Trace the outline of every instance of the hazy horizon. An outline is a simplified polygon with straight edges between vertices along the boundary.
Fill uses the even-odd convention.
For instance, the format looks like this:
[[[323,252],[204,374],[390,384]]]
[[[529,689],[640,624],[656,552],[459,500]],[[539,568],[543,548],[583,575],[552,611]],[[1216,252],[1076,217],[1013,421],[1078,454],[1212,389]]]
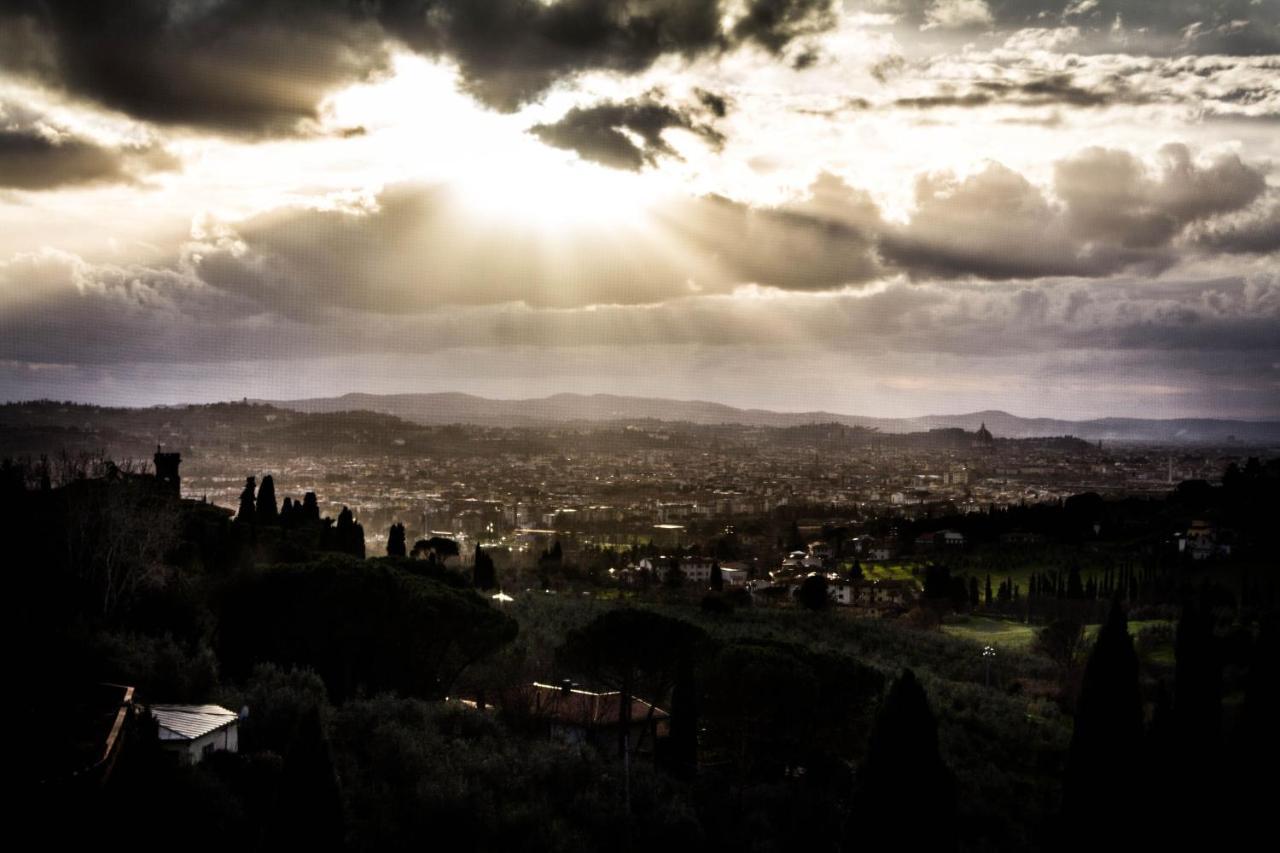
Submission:
[[[1083,417],[1030,413],[991,406],[958,410],[942,410],[911,412],[902,414],[884,414],[876,411],[850,410],[819,406],[789,408],[738,404],[724,400],[701,397],[678,397],[650,394],[624,394],[613,391],[580,391],[572,390],[550,391],[544,394],[515,394],[504,396],[452,389],[369,392],[360,389],[315,395],[265,397],[254,395],[242,395],[238,397],[212,397],[205,399],[177,399],[135,403],[113,402],[108,399],[82,399],[66,397],[33,397],[4,399],[0,405],[18,405],[43,401],[124,409],[177,408],[247,401],[271,405],[317,400],[338,400],[350,396],[393,397],[443,395],[459,395],[487,401],[508,402],[535,402],[559,396],[602,397],[664,401],[685,404],[703,404],[726,407],[745,412],[754,411],[778,414],[802,414],[817,413],[841,416],[893,420],[907,420],[934,417],[958,417],[986,414],[1001,414],[1027,420],[1087,421],[1109,419],[1172,420],[1192,419],[1249,422],[1272,422],[1280,420],[1280,416],[1236,417],[1217,415],[1126,415],[1114,413]]]

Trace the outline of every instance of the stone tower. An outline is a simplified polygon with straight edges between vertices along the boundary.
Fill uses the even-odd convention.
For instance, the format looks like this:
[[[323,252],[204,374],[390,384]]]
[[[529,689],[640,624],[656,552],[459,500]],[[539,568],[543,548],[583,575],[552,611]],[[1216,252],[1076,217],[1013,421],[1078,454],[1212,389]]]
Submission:
[[[158,485],[163,491],[177,497],[181,495],[179,468],[181,460],[180,452],[163,452],[158,444],[154,458],[155,476]]]

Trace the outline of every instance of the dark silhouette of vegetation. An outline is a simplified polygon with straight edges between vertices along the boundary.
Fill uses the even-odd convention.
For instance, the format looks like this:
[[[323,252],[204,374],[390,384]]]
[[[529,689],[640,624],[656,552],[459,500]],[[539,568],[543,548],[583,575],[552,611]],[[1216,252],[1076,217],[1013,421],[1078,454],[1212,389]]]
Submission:
[[[1114,837],[1121,829],[1126,837],[1134,831],[1130,774],[1139,763],[1143,734],[1143,708],[1138,681],[1139,665],[1123,608],[1118,601],[1113,604],[1086,663],[1077,708],[1064,785],[1063,817],[1066,830],[1079,839],[1096,838],[1100,832]]]
[[[492,590],[498,587],[496,567],[493,559],[478,543],[475,547],[472,574],[473,585],[480,590]]]
[[[811,574],[802,581],[796,594],[798,602],[806,608],[813,611],[824,610],[830,606],[829,586],[826,577],[820,574]]]
[[[907,836],[912,847],[923,850],[952,850],[957,847],[955,779],[940,757],[936,722],[924,690],[910,669],[906,669],[894,682],[878,714],[868,744],[866,758],[861,767],[846,834],[851,849],[888,850],[900,845]]]
[[[405,528],[403,524],[398,522],[391,525],[388,532],[388,539],[386,549],[387,555],[393,557],[403,557],[407,556]]]

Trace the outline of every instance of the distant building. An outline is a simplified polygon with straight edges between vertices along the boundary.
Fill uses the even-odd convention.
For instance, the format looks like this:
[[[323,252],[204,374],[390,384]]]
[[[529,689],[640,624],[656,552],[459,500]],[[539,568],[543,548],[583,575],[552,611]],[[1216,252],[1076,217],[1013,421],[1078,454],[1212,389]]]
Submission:
[[[984,421],[975,435],[973,442],[973,447],[977,449],[985,450],[993,448],[994,444],[994,438],[992,434],[986,427]]]
[[[153,458],[156,481],[163,491],[176,497],[180,497],[181,491],[181,484],[179,470],[181,459],[180,453],[174,452],[162,452],[161,446],[158,444]]]
[[[159,726],[158,735],[162,748],[176,756],[181,764],[198,764],[214,751],[238,752],[238,714],[218,705],[166,705],[151,705],[149,711]]]

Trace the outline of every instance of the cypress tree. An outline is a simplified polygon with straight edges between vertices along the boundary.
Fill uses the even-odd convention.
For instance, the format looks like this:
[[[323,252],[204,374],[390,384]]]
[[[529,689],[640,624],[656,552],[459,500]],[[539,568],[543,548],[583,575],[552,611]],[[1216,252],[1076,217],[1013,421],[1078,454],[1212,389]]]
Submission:
[[[279,516],[272,475],[268,474],[263,479],[261,486],[258,491],[256,510],[256,518],[259,523],[265,525],[278,524]]]
[[[1063,813],[1068,833],[1078,833],[1081,840],[1113,836],[1118,827],[1125,838],[1133,829],[1133,816],[1129,808],[1131,789],[1130,774],[1140,758],[1143,739],[1143,711],[1138,679],[1139,663],[1128,629],[1125,612],[1118,601],[1114,601],[1087,661],[1078,702],[1065,779]]]
[[[718,592],[723,590],[723,574],[719,562],[713,562],[710,574],[710,585],[711,589]]]
[[[250,523],[254,521],[256,516],[255,501],[256,478],[250,475],[246,480],[245,486],[241,493],[236,520],[243,522]]]
[[[388,534],[388,539],[386,548],[388,556],[397,557],[405,557],[407,553],[405,532],[405,528],[403,524],[398,522],[391,525]]]
[[[315,492],[308,491],[304,496],[302,507],[303,519],[308,521],[319,522],[320,516],[317,497]]]
[[[955,850],[956,788],[953,776],[940,757],[936,723],[924,691],[911,670],[906,668],[890,689],[878,713],[869,739],[866,758],[859,772],[846,834],[848,849],[887,850],[905,847],[922,850]]]

